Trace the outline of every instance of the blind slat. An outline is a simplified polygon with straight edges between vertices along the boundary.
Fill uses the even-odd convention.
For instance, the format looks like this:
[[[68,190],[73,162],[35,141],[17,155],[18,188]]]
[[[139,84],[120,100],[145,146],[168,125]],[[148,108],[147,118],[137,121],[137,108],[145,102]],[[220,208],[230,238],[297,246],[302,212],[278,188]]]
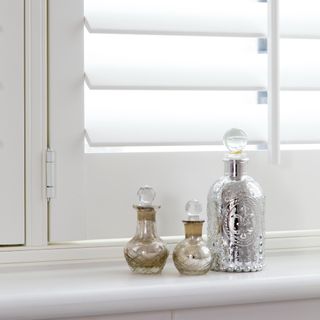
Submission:
[[[255,39],[225,38],[214,38],[206,37],[202,38],[170,36],[90,35],[86,34],[86,59],[85,70],[88,84],[91,89],[187,89],[244,90],[259,90],[267,88],[267,55],[257,53],[256,43]],[[320,41],[312,39],[281,39],[280,44],[280,85],[282,90],[320,90]]]
[[[280,97],[280,139],[282,143],[320,143],[320,128],[319,124],[320,114],[320,91],[316,91],[308,92],[304,91],[298,92],[293,92],[287,91],[285,92],[281,92]]]
[[[231,36],[252,37],[267,37],[267,16],[266,3],[255,0],[110,0],[106,1],[96,0],[85,1],[85,9],[86,25],[89,32],[98,33],[173,34]],[[280,14],[279,18],[280,37],[285,38],[320,38],[320,4],[318,0],[280,0],[279,5]]]
[[[256,94],[250,92],[167,91],[94,91],[87,89],[85,94],[86,116],[85,128],[92,146],[102,146],[189,145],[221,144],[221,138],[226,130],[232,127],[241,127],[248,133],[252,143],[267,142],[267,105],[256,105]],[[280,116],[280,138],[282,143],[320,143],[320,128],[319,124],[320,112],[320,92],[315,91],[311,92],[304,91],[292,92],[285,91],[280,94],[281,111]]]
[[[187,91],[94,91],[87,89],[85,94],[86,116],[86,130],[92,145],[97,146],[164,145],[176,145],[221,144],[221,138],[226,130],[231,127],[241,127],[246,131],[253,141],[266,141],[267,105],[256,106],[256,94],[252,92],[233,92]]]
[[[258,90],[266,86],[266,65],[267,57],[263,54],[257,54],[257,43],[255,39],[226,38],[166,36],[134,35],[92,35],[85,33],[85,69],[88,85],[93,89],[229,89]]]
[[[279,21],[280,37],[285,38],[293,38],[320,39],[320,0],[279,0]]]
[[[165,34],[226,35],[257,36],[264,36],[266,28],[266,19],[265,4],[252,0],[168,0],[110,0],[106,1],[96,0],[85,1],[85,9],[86,23],[87,27],[90,32],[106,33],[128,33]]]

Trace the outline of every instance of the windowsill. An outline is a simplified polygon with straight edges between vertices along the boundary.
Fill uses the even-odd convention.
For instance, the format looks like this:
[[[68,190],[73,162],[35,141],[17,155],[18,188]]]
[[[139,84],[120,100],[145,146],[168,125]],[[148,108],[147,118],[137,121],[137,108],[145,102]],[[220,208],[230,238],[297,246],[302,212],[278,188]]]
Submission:
[[[208,275],[195,277],[179,276],[171,262],[167,265],[162,275],[152,276],[135,275],[130,273],[124,261],[77,263],[65,265],[48,265],[5,267],[0,268],[0,319],[39,319],[96,315],[105,315],[117,313],[123,313],[208,307],[225,305],[294,300],[316,298],[320,297],[320,250],[316,250],[269,253],[267,257],[267,265],[264,271],[257,273],[244,274],[222,273],[209,272]]]

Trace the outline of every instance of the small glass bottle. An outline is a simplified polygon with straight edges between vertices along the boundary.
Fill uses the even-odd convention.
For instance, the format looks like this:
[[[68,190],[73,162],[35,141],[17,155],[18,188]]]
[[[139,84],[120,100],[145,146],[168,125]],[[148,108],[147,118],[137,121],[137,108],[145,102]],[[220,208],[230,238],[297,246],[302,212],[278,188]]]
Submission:
[[[134,273],[147,274],[157,274],[161,272],[166,262],[169,253],[164,243],[157,234],[156,227],[156,218],[155,220],[156,210],[161,207],[152,204],[155,197],[155,193],[152,187],[148,186],[143,186],[138,191],[139,203],[133,206],[137,211],[137,227],[135,236],[129,241],[124,249],[124,256],[130,268]]]
[[[225,167],[225,173],[211,188],[208,195],[208,245],[212,251],[213,257],[212,270],[218,271],[239,272],[249,272],[262,270],[264,263],[264,210],[265,198],[262,190],[260,186],[252,177],[248,176],[246,170],[248,159],[246,155],[243,151],[247,143],[247,136],[241,129],[231,129],[224,136],[224,143],[230,152],[224,157]]]
[[[181,274],[188,275],[202,275],[207,273],[210,269],[212,260],[212,256],[210,251],[202,237],[202,229],[204,220],[200,220],[200,214],[202,210],[201,204],[196,200],[190,200],[186,205],[187,220],[183,220],[185,228],[185,239],[177,244],[173,252],[173,260],[176,267]]]

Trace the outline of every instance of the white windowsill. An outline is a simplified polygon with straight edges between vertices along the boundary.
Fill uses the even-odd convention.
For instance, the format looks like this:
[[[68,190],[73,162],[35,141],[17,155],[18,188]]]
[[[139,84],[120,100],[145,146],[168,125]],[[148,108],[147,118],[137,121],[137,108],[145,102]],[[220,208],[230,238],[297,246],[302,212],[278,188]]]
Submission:
[[[74,263],[66,265],[42,265],[32,266],[28,265],[12,267],[0,267],[0,319],[40,319],[97,315],[164,310],[169,310],[237,304],[320,298],[320,250],[315,250],[269,253],[267,259],[267,266],[264,271],[258,273],[242,274],[220,273],[211,272],[207,275],[193,277],[179,276],[171,262],[166,266],[162,275],[152,276],[135,275],[130,273],[124,261],[80,263]]]

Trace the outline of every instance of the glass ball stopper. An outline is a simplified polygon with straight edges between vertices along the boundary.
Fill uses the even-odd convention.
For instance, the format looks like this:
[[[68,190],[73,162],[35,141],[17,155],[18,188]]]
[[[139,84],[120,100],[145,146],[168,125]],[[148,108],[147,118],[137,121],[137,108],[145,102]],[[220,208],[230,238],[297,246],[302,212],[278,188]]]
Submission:
[[[138,205],[142,207],[153,207],[153,201],[155,198],[156,194],[154,190],[151,186],[146,185],[144,186],[139,188],[138,192],[137,193],[139,201],[138,203],[139,203]]]
[[[223,142],[224,144],[230,152],[232,154],[241,154],[247,145],[248,139],[247,135],[243,130],[235,128],[232,128],[226,132],[223,138]]]
[[[198,221],[200,220],[200,216],[202,209],[201,203],[198,200],[194,199],[195,200],[191,200],[186,203],[185,208],[187,215],[187,220],[190,221]]]

